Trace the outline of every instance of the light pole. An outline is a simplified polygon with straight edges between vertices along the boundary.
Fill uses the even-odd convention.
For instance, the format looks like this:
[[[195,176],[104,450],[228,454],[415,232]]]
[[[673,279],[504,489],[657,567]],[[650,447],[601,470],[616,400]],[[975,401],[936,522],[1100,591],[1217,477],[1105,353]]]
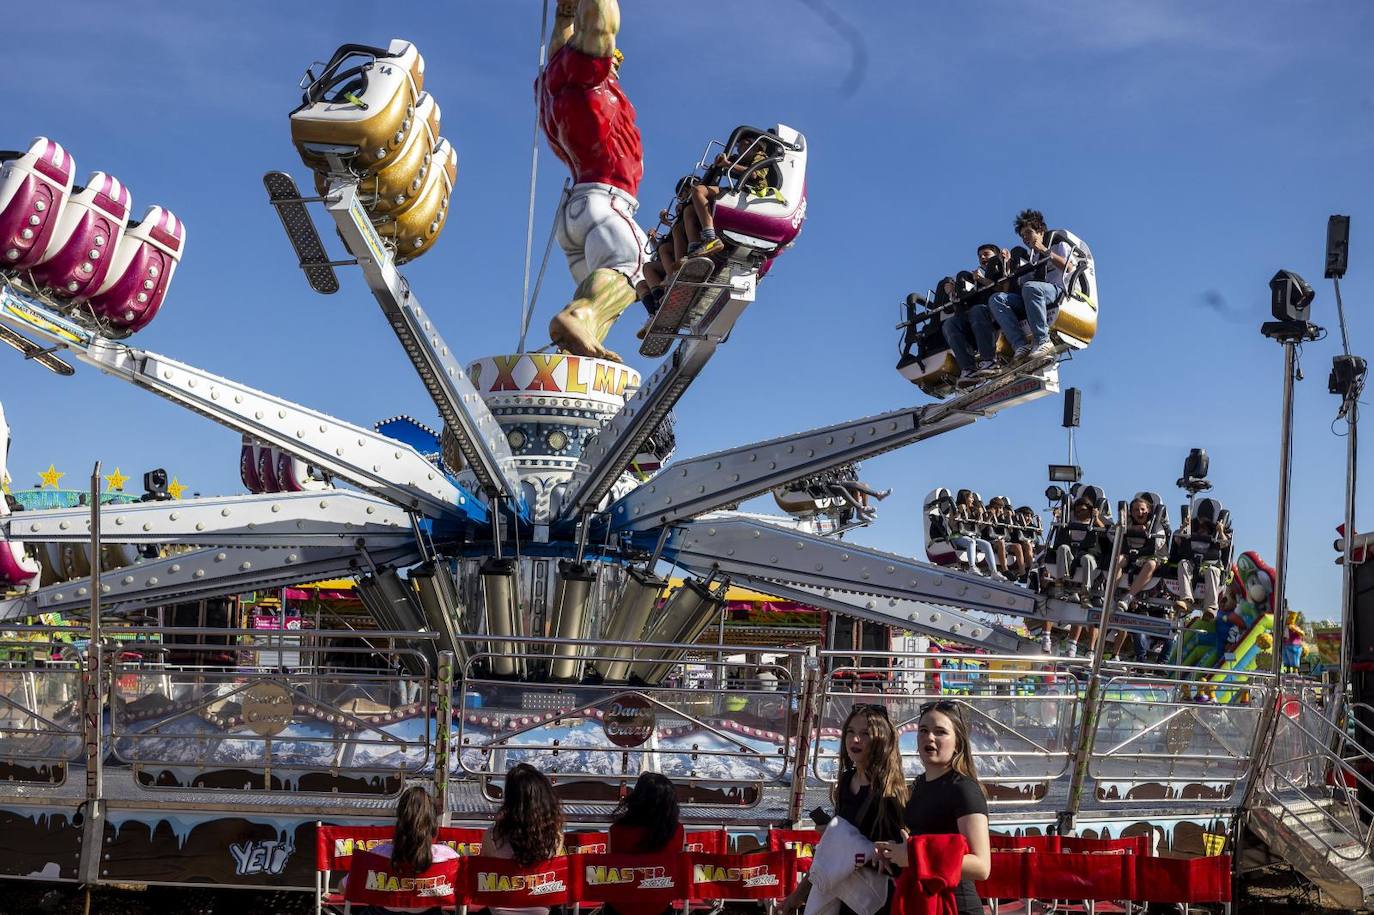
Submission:
[[[1241,806],[1242,812],[1251,808],[1270,755],[1282,694],[1281,682],[1283,657],[1277,638],[1279,633],[1277,615],[1283,612],[1285,603],[1291,485],[1293,389],[1296,373],[1296,349],[1301,342],[1316,339],[1323,330],[1310,322],[1310,305],[1314,295],[1312,288],[1298,274],[1281,270],[1270,282],[1272,297],[1272,312],[1276,320],[1262,324],[1261,333],[1284,346],[1284,376],[1277,518],[1277,536],[1273,603],[1275,644],[1272,650],[1273,693],[1263,707],[1251,758],[1250,772]]]

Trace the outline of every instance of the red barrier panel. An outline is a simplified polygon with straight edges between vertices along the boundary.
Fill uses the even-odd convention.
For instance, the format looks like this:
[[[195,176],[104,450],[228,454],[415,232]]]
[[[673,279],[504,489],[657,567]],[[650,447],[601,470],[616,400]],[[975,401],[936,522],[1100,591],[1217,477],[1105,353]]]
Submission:
[[[609,833],[604,831],[576,831],[565,834],[564,845],[567,854],[605,854],[609,852]]]
[[[473,856],[481,854],[481,841],[485,830],[471,827],[440,827],[437,832],[436,842],[451,847],[461,856]]]
[[[1029,896],[1031,856],[1020,852],[1006,851],[992,851],[991,856],[991,867],[988,879],[974,883],[978,894],[982,899],[1023,899]]]
[[[711,830],[689,831],[685,832],[683,851],[690,853],[723,854],[729,851],[728,835],[724,829]]]
[[[679,851],[645,855],[613,854],[588,854],[577,856],[575,863],[580,872],[581,893],[580,902],[612,903],[620,912],[630,913],[640,911],[659,913],[689,894],[688,857]]]
[[[1165,903],[1231,902],[1231,858],[1227,855],[1186,859],[1140,858],[1135,861],[1137,894],[1138,901]]]
[[[768,838],[768,847],[770,851],[792,851],[794,855],[794,871],[798,874],[804,873],[810,869],[814,856],[815,845],[819,842],[821,833],[817,830],[795,830],[771,829]]]
[[[581,899],[580,876],[572,858],[561,856],[526,867],[511,860],[476,856],[464,859],[463,891],[459,894],[460,900],[471,906],[527,907],[561,905]]]
[[[1026,897],[1040,899],[1098,900],[1126,900],[1135,898],[1135,865],[1137,861],[1154,860],[1123,854],[1081,854],[1060,852],[1035,855],[1029,858],[1029,880]]]
[[[344,899],[350,902],[382,907],[422,909],[437,906],[447,907],[456,905],[456,890],[459,872],[463,859],[453,858],[438,862],[419,874],[406,875],[395,872],[389,857],[369,850],[358,849],[352,857]]]
[[[1037,836],[1010,836],[993,833],[990,837],[990,846],[993,851],[1024,852],[1059,852],[1061,837],[1057,835]]]
[[[364,851],[391,840],[395,829],[390,826],[319,825],[317,829],[316,856],[316,871],[347,871],[355,851]]]
[[[690,854],[690,858],[691,900],[736,899],[762,900],[783,898],[792,884],[792,854],[786,851],[745,854]]]
[[[1145,856],[1150,853],[1150,837],[1145,835],[1112,839],[1100,839],[1072,836],[1060,836],[1059,850],[1063,852],[1095,854],[1131,854]]]

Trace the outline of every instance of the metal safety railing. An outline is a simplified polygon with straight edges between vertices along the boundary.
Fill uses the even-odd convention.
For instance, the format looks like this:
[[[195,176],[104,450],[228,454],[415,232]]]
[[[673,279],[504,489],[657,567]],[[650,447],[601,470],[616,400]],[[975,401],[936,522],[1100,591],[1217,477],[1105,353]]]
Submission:
[[[1270,759],[1262,784],[1267,799],[1280,808],[1286,821],[1301,831],[1313,844],[1342,860],[1353,861],[1367,857],[1374,848],[1374,809],[1360,797],[1374,797],[1374,783],[1368,775],[1374,771],[1374,754],[1362,747],[1348,729],[1328,716],[1302,693],[1282,696]],[[1371,730],[1354,716],[1357,706],[1348,706],[1349,716],[1354,725],[1369,734]],[[1333,841],[1333,836],[1347,841]]]
[[[82,684],[85,671],[82,655],[69,643],[59,639],[70,631],[59,627],[35,626],[0,633],[0,782],[60,784],[66,781],[69,764],[82,758],[84,726],[81,711]]]
[[[792,773],[800,693],[796,679],[804,652],[795,649],[694,646],[638,642],[575,643],[561,639],[502,638],[514,657],[534,657],[576,644],[578,661],[599,669],[623,671],[620,682],[523,682],[489,675],[495,655],[476,643],[459,677],[453,754],[457,771],[484,780],[502,777],[514,763],[529,762],[557,779],[563,791],[579,780],[605,782],[632,781],[642,771],[657,771],[694,790],[701,803],[756,804],[766,784],[781,784]],[[678,673],[651,683],[639,682],[632,672],[659,667],[664,652],[684,653]],[[738,656],[760,652],[774,656],[773,663],[741,666]]]
[[[989,790],[989,801],[995,804],[1032,804],[1050,799],[1054,783],[1062,781],[1070,769],[1081,697],[1080,682],[1054,659],[1032,661],[1014,656],[931,654],[892,655],[846,649],[819,653],[828,673],[822,682],[821,709],[810,766],[813,777],[832,785],[837,777],[843,724],[854,704],[882,704],[897,733],[906,775],[915,777],[921,770],[916,744],[919,719],[927,704],[947,700],[960,709],[967,725],[980,779]],[[889,667],[878,666],[884,657],[891,659]]]
[[[418,647],[395,647],[400,640],[423,645],[434,636],[418,633],[313,632],[307,637],[235,645],[231,662],[168,664],[163,659],[171,650],[192,661],[225,654],[224,644],[168,644],[164,637],[197,634],[200,630],[140,630],[107,665],[111,759],[132,767],[138,782],[146,787],[178,787],[318,791],[340,794],[396,793],[404,777],[421,774],[433,763],[433,682],[425,652]],[[277,635],[259,630],[208,630],[237,640]]]

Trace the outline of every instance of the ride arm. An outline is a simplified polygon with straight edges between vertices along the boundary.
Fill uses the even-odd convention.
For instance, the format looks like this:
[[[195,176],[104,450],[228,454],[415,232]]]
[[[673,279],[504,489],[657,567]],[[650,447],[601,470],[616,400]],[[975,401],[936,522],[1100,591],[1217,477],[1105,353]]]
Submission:
[[[610,522],[615,530],[645,531],[738,503],[792,481],[816,475],[831,468],[886,452],[966,425],[1013,404],[1041,397],[1058,389],[1057,375],[1052,371],[1044,375],[1014,375],[947,402],[911,409],[903,409],[669,464],[657,477],[618,500],[609,508]]]
[[[362,539],[370,549],[410,546],[415,540],[409,514],[391,503],[370,495],[342,490],[319,491],[157,501],[102,506],[100,513],[100,541],[112,543],[151,544],[171,543],[199,546],[286,547],[355,545]],[[21,541],[87,543],[90,539],[90,508],[31,510],[0,518],[0,538]]]
[[[588,56],[602,58],[611,56],[615,48],[615,40],[620,28],[620,10],[617,0],[578,0],[572,34],[566,41],[574,48]]]
[[[525,515],[524,501],[519,475],[506,436],[473,384],[385,250],[357,196],[357,183],[337,181],[330,189],[327,208],[351,251],[360,252],[358,262],[368,285],[450,432],[454,435],[466,463],[487,495],[503,498]]]
[[[360,573],[364,568],[360,547],[354,543],[334,546],[266,549],[251,547],[209,548],[111,570],[101,576],[101,614],[118,614],[158,605],[193,601]],[[90,579],[85,578],[51,585],[18,599],[0,600],[0,621],[54,612],[80,616],[90,607]],[[417,549],[411,546],[370,551],[368,556],[375,565],[411,566],[422,559]]]
[[[907,557],[748,519],[727,515],[676,524],[663,549],[665,557],[700,574],[716,569],[730,577],[746,576],[826,591],[851,592],[902,601],[919,601],[986,612],[1024,616],[1036,614],[1037,596],[1022,587],[976,575],[927,565]]]
[[[650,437],[705,366],[755,295],[755,280],[752,272],[731,277],[729,294],[707,316],[699,333],[683,341],[586,447],[574,473],[572,492],[559,519],[565,521],[595,511],[638,452],[639,447]]]

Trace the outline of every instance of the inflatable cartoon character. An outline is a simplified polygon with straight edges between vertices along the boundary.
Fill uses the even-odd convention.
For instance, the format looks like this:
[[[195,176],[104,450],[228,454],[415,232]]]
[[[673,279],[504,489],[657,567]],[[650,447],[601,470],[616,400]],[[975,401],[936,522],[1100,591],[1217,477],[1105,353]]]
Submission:
[[[1273,612],[1274,592],[1276,573],[1255,551],[1248,551],[1238,557],[1231,571],[1231,581],[1222,597],[1215,627],[1215,643],[1218,654],[1230,661],[1235,647],[1264,614]]]
[[[1290,611],[1286,615],[1286,623],[1283,647],[1283,665],[1285,669],[1296,671],[1300,666],[1304,652],[1304,631],[1298,623],[1298,613]]]

